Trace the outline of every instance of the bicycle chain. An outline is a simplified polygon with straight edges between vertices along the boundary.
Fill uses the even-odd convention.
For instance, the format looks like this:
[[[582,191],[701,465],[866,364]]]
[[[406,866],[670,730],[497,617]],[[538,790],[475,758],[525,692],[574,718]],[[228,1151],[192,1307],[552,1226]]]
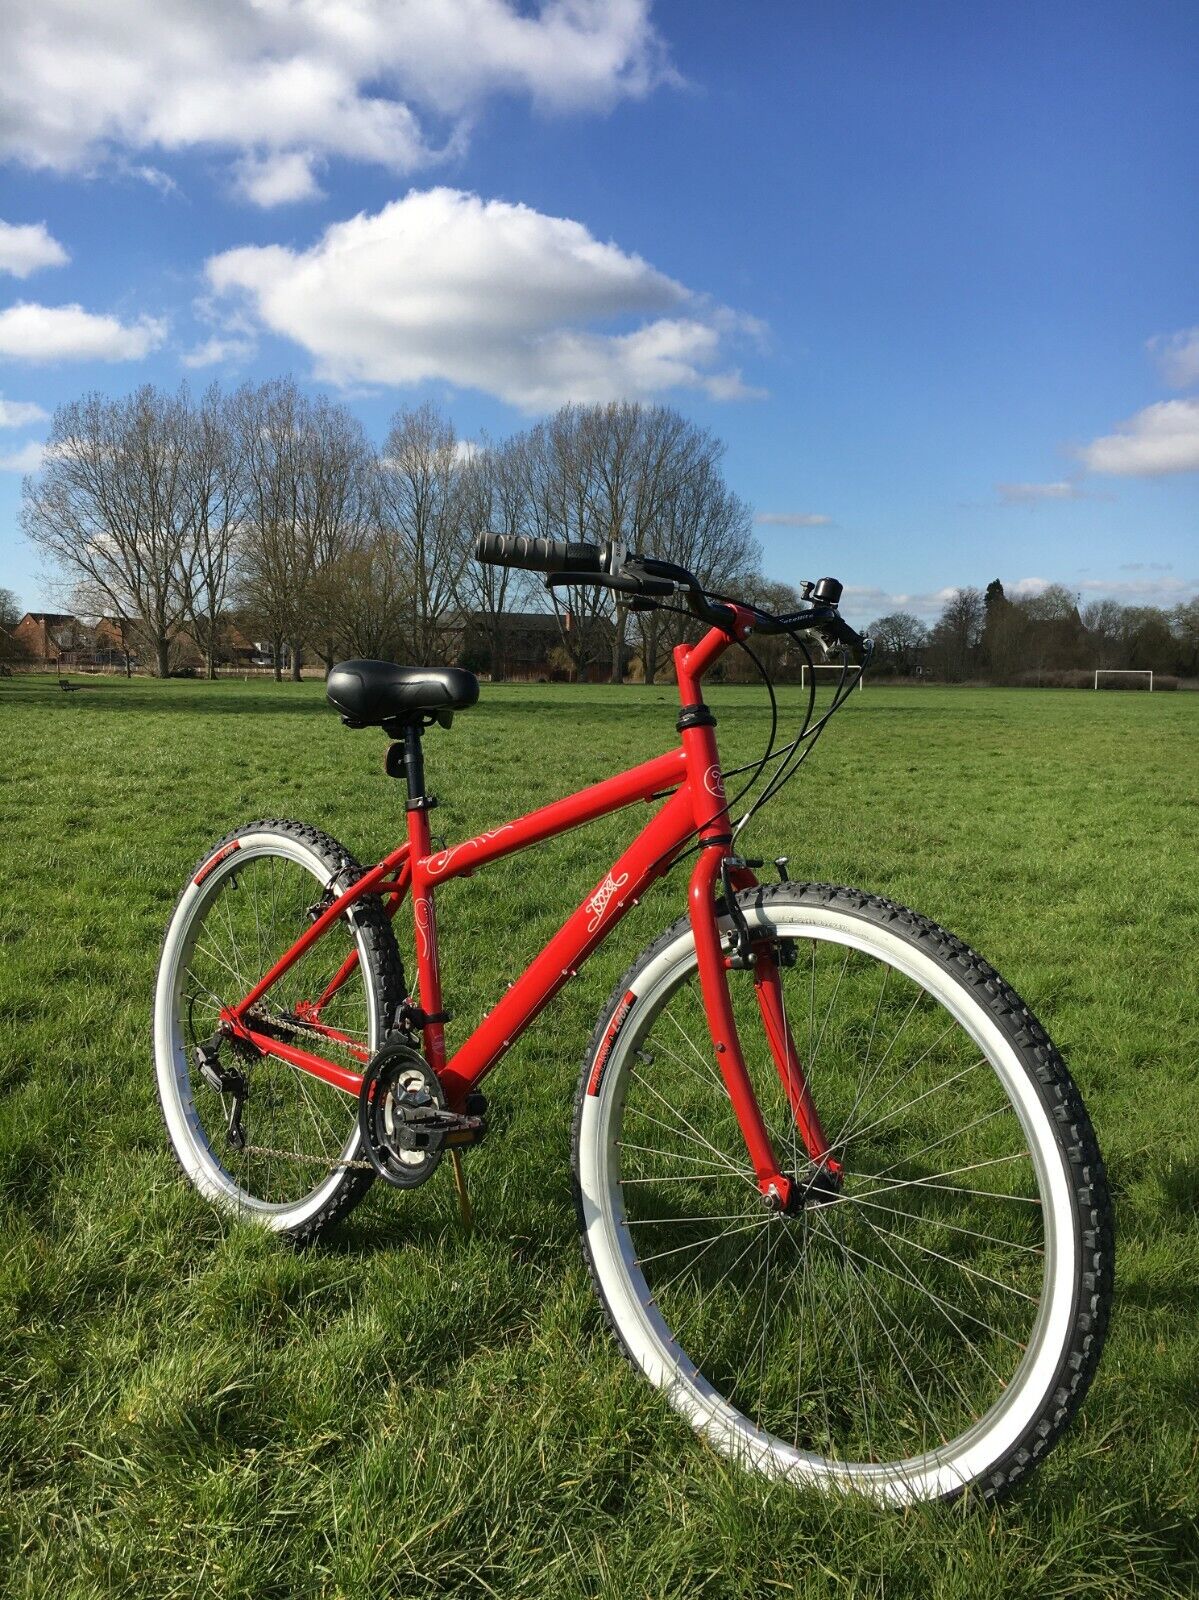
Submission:
[[[374,1170],[370,1162],[366,1160],[341,1161],[322,1156],[305,1154],[274,1147],[245,1145],[239,1153],[245,1155],[261,1155],[277,1157],[301,1164],[318,1165],[330,1170]],[[332,1038],[320,1029],[306,1024],[302,1020],[289,1017],[270,1017],[256,1011],[246,1014],[254,1021],[319,1039],[327,1046],[331,1045],[349,1054],[351,1049],[342,1041]]]
[[[301,1164],[319,1165],[330,1170],[374,1170],[370,1162],[363,1160],[355,1160],[341,1161],[320,1156],[304,1154],[273,1147],[246,1145],[237,1153],[242,1155],[259,1154],[286,1159]]]
[[[308,1036],[319,1040],[324,1044],[349,1055],[353,1055],[353,1047],[343,1041],[330,1036],[320,1028],[293,1017],[280,1015],[273,1016],[258,1012],[256,1008],[246,1014],[248,1019],[266,1026]],[[361,1067],[362,1063],[358,1057],[354,1056],[355,1063]]]

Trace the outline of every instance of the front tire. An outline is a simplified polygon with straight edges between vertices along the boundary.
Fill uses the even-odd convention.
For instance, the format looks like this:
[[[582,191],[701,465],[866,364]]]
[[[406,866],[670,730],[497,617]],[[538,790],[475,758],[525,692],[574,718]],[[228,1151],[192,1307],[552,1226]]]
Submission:
[[[712,1445],[752,1470],[822,1489],[855,1492],[892,1505],[953,1497],[971,1488],[990,1499],[1017,1482],[1059,1438],[1092,1380],[1106,1331],[1112,1287],[1112,1218],[1101,1159],[1088,1118],[1062,1058],[1017,995],[960,940],[898,905],[845,888],[786,883],[737,896],[753,936],[778,954],[787,1018],[833,1153],[845,1168],[841,1192],[788,1218],[765,1210],[711,1050],[688,920],[677,922],[629,969],[597,1025],[580,1078],[575,1126],[575,1175],[580,1229],[596,1290],[629,1358]],[[797,1176],[806,1162],[764,1035],[749,973],[728,974],[746,1062],[783,1169]]]

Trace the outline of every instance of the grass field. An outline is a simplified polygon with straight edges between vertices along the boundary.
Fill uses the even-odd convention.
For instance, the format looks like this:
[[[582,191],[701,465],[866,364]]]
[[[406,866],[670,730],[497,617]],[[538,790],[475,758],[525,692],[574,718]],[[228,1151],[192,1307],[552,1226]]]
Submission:
[[[325,707],[320,685],[127,683],[109,679],[68,697],[50,679],[0,681],[0,1338],[0,1592],[14,1596],[727,1596],[1148,1596],[1199,1592],[1199,1123],[1195,1098],[1199,1039],[1199,695],[869,689],[855,696],[796,782],[758,822],[754,848],[791,857],[791,875],[870,887],[935,917],[985,953],[1039,1014],[1072,1064],[1103,1143],[1118,1209],[1117,1310],[1101,1373],[1073,1432],[1029,1485],[996,1510],[933,1508],[901,1515],[823,1502],[742,1474],[704,1448],[629,1368],[601,1324],[577,1243],[569,1183],[569,1122],[578,1064],[596,1014],[623,967],[682,907],[682,882],[670,877],[632,916],[489,1081],[496,1131],[468,1163],[479,1228],[462,1236],[447,1172],[408,1197],[377,1186],[328,1246],[301,1254],[217,1217],[186,1187],[166,1149],[152,1083],[148,1016],[160,936],[184,876],[209,843],[242,820],[287,815],[318,824],[372,860],[402,834],[401,787],[382,776],[380,734],[347,732]],[[661,750],[675,737],[669,689],[498,688],[427,746],[438,828],[454,839]],[[617,816],[453,887],[441,900],[443,955],[458,1038],[594,883],[630,826]],[[715,691],[726,761],[750,755],[767,726],[758,693]]]

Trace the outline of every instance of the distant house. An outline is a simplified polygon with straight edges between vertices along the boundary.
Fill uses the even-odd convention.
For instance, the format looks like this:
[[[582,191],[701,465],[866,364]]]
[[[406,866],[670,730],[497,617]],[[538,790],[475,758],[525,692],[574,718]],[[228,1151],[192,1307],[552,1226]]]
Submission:
[[[461,632],[459,659],[477,670],[500,670],[505,677],[520,681],[546,681],[558,674],[554,654],[562,642],[557,617],[551,612],[507,612],[500,619],[502,661],[497,664],[492,662],[492,620],[483,612],[472,612],[455,619],[454,627]]]
[[[123,650],[125,642],[129,638],[132,625],[127,620],[101,616],[96,621],[92,629],[93,646],[98,650],[109,650],[119,652]]]
[[[137,664],[138,659],[136,623],[129,619],[102,616],[97,618],[91,630],[92,642],[92,658],[90,664],[98,668],[126,670]]]
[[[27,658],[34,663],[44,665],[55,664],[61,669],[99,670],[122,669],[137,662],[136,623],[102,616],[92,621],[67,614],[45,613],[27,613],[12,631]]]
[[[69,614],[27,612],[12,631],[29,659],[42,663],[55,662],[65,655],[71,655],[92,645],[89,632],[80,620]]]
[[[222,629],[220,641],[220,657],[226,663],[237,666],[247,666],[256,664],[260,649],[235,623],[226,623]]]

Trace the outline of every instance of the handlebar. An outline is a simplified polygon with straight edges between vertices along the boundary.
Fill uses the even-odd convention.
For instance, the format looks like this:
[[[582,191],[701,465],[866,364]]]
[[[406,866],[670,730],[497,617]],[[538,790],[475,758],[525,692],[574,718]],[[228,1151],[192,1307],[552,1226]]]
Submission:
[[[696,577],[686,569],[671,562],[626,554],[624,545],[610,540],[605,545],[484,533],[474,547],[478,561],[546,573],[548,587],[590,583],[634,596],[632,605],[653,606],[655,599],[684,591],[692,613],[711,624],[728,630],[736,618],[733,606],[710,599]],[[837,608],[843,587],[837,579],[827,577],[803,586],[805,609],[776,618],[748,604],[743,608],[755,613],[755,631],[767,633],[812,632],[825,642],[839,644],[853,651],[861,665],[868,659],[871,645],[842,618]]]

